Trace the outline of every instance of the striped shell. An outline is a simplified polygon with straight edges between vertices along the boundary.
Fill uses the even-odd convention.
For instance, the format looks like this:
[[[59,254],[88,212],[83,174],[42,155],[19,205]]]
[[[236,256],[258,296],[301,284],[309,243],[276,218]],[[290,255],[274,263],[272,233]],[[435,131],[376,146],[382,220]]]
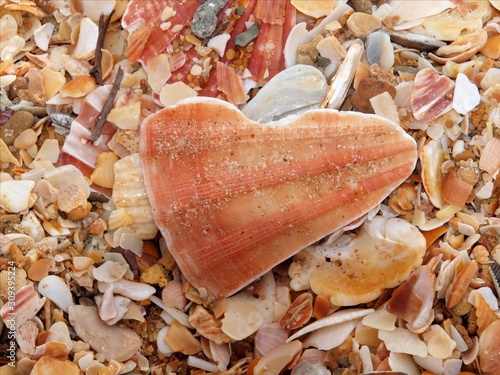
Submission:
[[[367,213],[412,173],[416,160],[416,144],[399,126],[381,117],[356,113],[344,113],[329,109],[308,111],[298,117],[292,116],[275,123],[263,125],[248,119],[232,105],[216,99],[194,98],[164,109],[146,118],[141,125],[140,153],[146,189],[155,220],[185,277],[195,288],[205,288],[209,295],[217,297],[231,295],[298,251]]]

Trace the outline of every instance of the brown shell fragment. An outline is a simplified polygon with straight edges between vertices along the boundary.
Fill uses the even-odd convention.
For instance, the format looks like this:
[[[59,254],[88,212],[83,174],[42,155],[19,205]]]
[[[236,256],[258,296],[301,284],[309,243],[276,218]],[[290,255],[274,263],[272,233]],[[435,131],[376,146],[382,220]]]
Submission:
[[[280,326],[285,329],[295,329],[299,328],[308,322],[312,315],[313,311],[313,297],[311,293],[304,293],[297,297],[294,301],[290,307],[287,310],[279,322]]]
[[[478,268],[477,262],[474,260],[472,260],[463,268],[453,281],[447,291],[445,299],[446,299],[446,307],[450,309],[457,305],[466,291],[473,277],[477,274]]]
[[[443,182],[442,192],[442,196],[444,200],[450,204],[458,206],[464,206],[473,189],[473,185],[470,184],[462,179],[454,168],[445,178]]]
[[[180,104],[166,108],[145,119],[141,126],[140,153],[148,196],[154,211],[154,218],[185,277],[195,288],[205,288],[209,296],[228,296],[262,275],[274,266],[317,240],[362,216],[379,203],[396,187],[410,175],[416,162],[416,143],[395,124],[377,116],[331,110],[311,110],[298,117],[286,118],[278,124],[262,125],[246,118],[233,106],[215,99],[188,99]]]

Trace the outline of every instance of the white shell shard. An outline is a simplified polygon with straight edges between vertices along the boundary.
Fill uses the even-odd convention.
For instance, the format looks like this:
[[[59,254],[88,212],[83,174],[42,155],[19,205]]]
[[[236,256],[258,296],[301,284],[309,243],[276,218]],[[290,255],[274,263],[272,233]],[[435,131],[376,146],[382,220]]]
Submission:
[[[113,285],[113,289],[114,293],[122,295],[133,300],[140,301],[148,298],[152,296],[156,291],[154,287],[150,285],[142,283],[130,281],[125,279],[121,279],[110,283]],[[98,285],[99,291],[104,292],[107,288],[109,284],[104,282],[99,282]]]
[[[352,332],[360,321],[360,319],[354,319],[341,323],[326,327],[321,328],[310,333],[303,341],[304,347],[309,347],[311,346],[321,350],[329,350],[341,345]]]
[[[421,371],[415,363],[413,359],[410,355],[402,353],[391,352],[389,356],[389,365],[392,371],[399,371],[402,373],[409,375],[421,375]]]
[[[478,88],[469,80],[465,74],[459,73],[456,79],[454,92],[453,97],[453,107],[458,113],[462,114],[466,114],[477,106],[480,102],[480,96]]]
[[[366,54],[368,61],[372,64],[378,64],[382,70],[387,71],[394,65],[394,56],[392,43],[391,43],[389,34],[381,31],[376,32],[372,33],[367,37],[366,44]]]
[[[417,3],[413,3],[404,1],[393,0],[388,3],[392,9],[389,17],[397,17],[397,24],[398,24],[417,19],[421,19],[438,14],[447,9],[455,8],[453,1],[443,0],[421,0]]]
[[[50,39],[55,28],[55,24],[48,22],[50,23],[46,23],[34,31],[34,39],[37,46],[43,51],[47,51]]]
[[[80,25],[80,31],[78,39],[73,53],[73,57],[77,59],[90,59],[94,54],[97,41],[98,37],[98,26],[90,18],[86,17],[81,20]]]
[[[158,332],[157,337],[157,347],[159,352],[165,356],[169,356],[173,354],[174,352],[170,347],[170,346],[166,344],[164,339],[167,333],[170,328],[170,326],[165,326]]]
[[[352,308],[354,309],[348,309],[337,311],[330,315],[326,317],[309,324],[303,328],[296,332],[288,338],[287,342],[294,340],[299,337],[316,330],[322,328],[327,327],[361,318],[375,311],[375,310],[370,308],[368,309]]]
[[[83,14],[88,17],[95,21],[98,21],[101,14],[101,12],[104,16],[108,16],[115,7],[117,0],[101,0],[97,1],[87,0],[82,0],[81,5]]]
[[[128,264],[121,264],[117,262],[111,261],[107,261],[92,270],[93,275],[96,280],[104,282],[109,283],[120,280],[125,274],[129,268]]]
[[[399,353],[403,353],[425,357],[428,353],[427,347],[425,343],[415,334],[406,329],[401,328],[397,328],[392,331],[379,331],[378,336],[385,344],[388,350],[392,352]]]
[[[71,350],[73,347],[73,343],[71,339],[67,323],[59,321],[52,324],[50,328],[50,334],[45,342],[55,341],[65,343]]]
[[[55,187],[60,191],[67,189],[70,185],[75,184],[81,187],[85,192],[87,199],[90,194],[90,188],[82,172],[76,167],[72,165],[65,165],[57,168],[52,169],[45,172],[44,177],[46,179]]]
[[[397,319],[397,316],[388,312],[385,308],[382,308],[366,316],[362,319],[362,323],[366,326],[380,330],[388,331],[392,331],[396,328],[395,324]]]
[[[71,291],[66,283],[59,276],[53,275],[49,275],[44,278],[39,282],[38,287],[38,292],[45,297],[49,299],[65,312],[68,312],[68,308],[74,304]]]
[[[227,298],[227,304],[225,314],[222,320],[222,331],[234,340],[241,340],[249,336],[255,332],[266,323],[272,323],[274,316],[275,288],[274,276],[269,271],[258,281],[253,284],[253,288],[248,288],[231,297]],[[254,297],[257,293],[258,298]]]
[[[0,182],[0,207],[11,213],[17,213],[26,210],[30,207],[30,203],[34,203],[31,198],[31,192],[35,185],[35,181],[25,180],[9,180]]]
[[[301,109],[307,109],[314,105],[319,105],[325,96],[327,87],[327,82],[321,71],[312,66],[299,64],[282,71],[270,80],[257,94],[248,104],[243,107],[242,113],[252,120],[265,123],[278,119],[282,115],[286,113]]]

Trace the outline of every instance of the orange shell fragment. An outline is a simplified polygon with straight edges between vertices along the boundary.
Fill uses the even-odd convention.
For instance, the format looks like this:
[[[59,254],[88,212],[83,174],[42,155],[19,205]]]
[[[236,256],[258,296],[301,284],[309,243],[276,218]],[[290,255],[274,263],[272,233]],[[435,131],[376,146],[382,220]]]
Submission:
[[[393,122],[377,116],[326,109],[309,111],[299,116],[291,116],[278,122],[263,125],[248,119],[234,106],[216,99],[194,98],[164,109],[146,118],[141,126],[140,153],[144,171],[146,190],[153,209],[153,216],[184,276],[196,288],[203,289],[212,297],[231,295],[259,277],[276,265],[309,245],[367,213],[384,199],[412,173],[417,158],[415,141]]]

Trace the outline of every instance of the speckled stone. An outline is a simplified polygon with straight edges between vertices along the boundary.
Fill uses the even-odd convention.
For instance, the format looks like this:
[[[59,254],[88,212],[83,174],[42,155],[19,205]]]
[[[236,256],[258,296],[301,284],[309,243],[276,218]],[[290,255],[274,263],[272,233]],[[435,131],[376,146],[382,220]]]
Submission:
[[[34,125],[35,121],[33,114],[25,111],[17,111],[0,129],[0,138],[9,146],[13,144],[15,139],[25,130],[30,128]]]
[[[214,32],[218,23],[217,14],[226,4],[228,0],[206,0],[196,11],[194,15],[193,20],[191,24],[191,30],[197,37],[202,39],[210,37]]]

